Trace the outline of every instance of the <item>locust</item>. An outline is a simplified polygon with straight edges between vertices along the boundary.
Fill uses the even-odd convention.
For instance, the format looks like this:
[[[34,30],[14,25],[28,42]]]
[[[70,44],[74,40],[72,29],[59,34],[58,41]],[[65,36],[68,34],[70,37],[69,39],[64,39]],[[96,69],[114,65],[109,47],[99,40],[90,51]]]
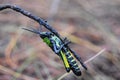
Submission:
[[[80,76],[81,75],[81,71],[79,66],[75,59],[76,58],[86,70],[87,68],[83,63],[81,60],[81,58],[72,50],[67,46],[67,45],[71,42],[66,39],[68,38],[64,38],[63,41],[53,33],[51,32],[41,32],[38,30],[36,30],[32,28],[33,29],[21,28],[23,29],[34,33],[39,34],[39,35],[43,40],[55,53],[56,54],[61,58],[63,62],[67,72],[70,72],[71,69],[75,74],[75,75]]]
[[[62,60],[64,65],[67,72],[70,72],[72,70],[75,75],[80,76],[81,76],[81,69],[78,63],[77,64],[77,60],[79,61],[83,68],[87,70],[87,68],[85,64],[83,62],[80,56],[71,49],[68,44],[72,42],[70,41],[65,37],[64,39],[62,38],[61,37],[59,33],[51,26],[44,20],[39,17],[34,15],[27,11],[15,5],[7,4],[3,4],[5,5],[0,5],[0,11],[8,8],[11,9],[12,9],[30,18],[34,20],[40,24],[40,28],[41,26],[41,25],[45,27],[45,28],[49,30],[50,31],[41,31],[41,29],[37,29],[31,28],[32,29],[25,28],[21,28],[23,29],[34,33],[39,35],[42,40],[52,49],[54,53],[58,55]]]

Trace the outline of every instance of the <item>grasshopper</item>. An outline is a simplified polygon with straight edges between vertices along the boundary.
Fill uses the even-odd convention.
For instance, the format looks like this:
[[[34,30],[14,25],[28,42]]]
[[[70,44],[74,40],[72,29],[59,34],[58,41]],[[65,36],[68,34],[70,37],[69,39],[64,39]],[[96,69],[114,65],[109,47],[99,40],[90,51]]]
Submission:
[[[86,70],[87,68],[81,60],[81,58],[72,50],[68,47],[68,44],[71,42],[66,39],[68,38],[64,38],[63,41],[53,33],[51,32],[41,32],[38,30],[32,29],[34,28],[30,29],[24,28],[23,29],[34,33],[39,34],[39,35],[43,40],[55,53],[56,54],[61,58],[63,62],[67,72],[70,72],[71,69],[74,73],[75,74],[78,76],[82,75],[81,74],[81,72],[80,68],[77,63],[75,59],[76,58]]]

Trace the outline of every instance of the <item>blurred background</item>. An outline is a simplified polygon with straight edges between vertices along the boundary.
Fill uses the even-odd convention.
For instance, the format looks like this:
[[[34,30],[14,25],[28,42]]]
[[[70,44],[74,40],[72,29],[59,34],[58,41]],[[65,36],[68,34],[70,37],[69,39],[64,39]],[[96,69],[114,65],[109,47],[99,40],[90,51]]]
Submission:
[[[27,27],[27,28],[31,27],[35,28],[39,28],[39,24],[36,22],[10,9],[0,11],[0,80],[120,80],[120,0],[33,0],[0,0],[0,4],[7,4],[5,3],[15,4],[30,12],[35,15],[47,20],[50,25],[59,32],[62,37],[66,37],[73,42],[70,46],[74,51],[80,55],[84,62],[88,60],[95,55],[100,51],[105,48],[107,50],[106,51],[102,53],[91,61],[87,63],[86,64],[88,68],[86,72],[83,68],[82,70],[82,76],[80,77],[75,76],[72,72],[66,75],[66,71],[63,64],[61,59],[45,44],[39,36],[33,33],[26,31],[22,30],[21,27]]]

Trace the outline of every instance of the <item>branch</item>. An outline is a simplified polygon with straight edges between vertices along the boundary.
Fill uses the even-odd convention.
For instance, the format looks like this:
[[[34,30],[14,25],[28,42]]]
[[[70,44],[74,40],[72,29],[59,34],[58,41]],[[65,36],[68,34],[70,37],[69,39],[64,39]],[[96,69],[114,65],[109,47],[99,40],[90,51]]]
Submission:
[[[59,37],[59,36],[58,32],[54,29],[51,27],[53,26],[51,26],[45,21],[39,17],[34,15],[27,11],[18,6],[10,4],[3,4],[5,5],[0,5],[0,11],[1,11],[8,8],[20,13],[34,20],[40,24],[41,25],[42,25],[49,30],[55,34]]]

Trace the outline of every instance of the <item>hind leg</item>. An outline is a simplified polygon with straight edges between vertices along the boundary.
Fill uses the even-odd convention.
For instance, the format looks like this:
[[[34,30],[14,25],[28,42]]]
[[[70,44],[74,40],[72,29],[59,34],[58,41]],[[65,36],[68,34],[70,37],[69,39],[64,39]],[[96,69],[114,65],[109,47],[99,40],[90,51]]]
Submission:
[[[64,46],[70,43],[71,42],[66,42],[59,47],[61,48],[57,49],[56,45],[57,46],[53,40],[51,40],[51,42],[53,45],[53,50],[54,50],[56,54],[60,54],[59,53]]]
[[[78,61],[79,61],[82,66],[87,70],[87,68],[85,64],[83,62],[80,56],[72,50],[70,48],[70,50]]]

